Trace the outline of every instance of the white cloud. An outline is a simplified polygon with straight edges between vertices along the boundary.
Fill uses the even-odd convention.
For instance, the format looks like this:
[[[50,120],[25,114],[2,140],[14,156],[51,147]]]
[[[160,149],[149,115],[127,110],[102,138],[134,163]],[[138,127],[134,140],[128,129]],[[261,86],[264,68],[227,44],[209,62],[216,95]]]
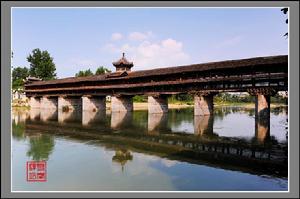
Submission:
[[[135,66],[134,66],[133,70],[140,70],[157,68],[162,67],[166,67],[182,65],[188,64],[190,60],[190,56],[184,51],[182,42],[177,41],[171,38],[169,38],[164,40],[156,42],[151,42],[146,40],[139,43],[135,45],[128,43],[118,46],[114,44],[108,44],[104,46],[104,50],[108,50],[110,52],[120,54],[125,51],[127,57],[129,61],[133,61]]]
[[[133,32],[129,34],[128,39],[134,41],[142,41],[148,39],[152,36],[153,36],[153,33],[150,31],[149,31],[145,33],[137,32]]]
[[[111,36],[111,40],[114,41],[115,41],[119,40],[123,38],[123,35],[120,33],[113,33]]]

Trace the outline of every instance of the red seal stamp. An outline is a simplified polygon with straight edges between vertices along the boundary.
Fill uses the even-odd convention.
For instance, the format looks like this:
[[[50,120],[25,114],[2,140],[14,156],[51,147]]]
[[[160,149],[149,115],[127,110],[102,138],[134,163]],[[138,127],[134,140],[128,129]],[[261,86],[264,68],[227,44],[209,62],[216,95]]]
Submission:
[[[26,171],[27,181],[30,182],[46,182],[47,178],[46,161],[27,161],[26,167]]]

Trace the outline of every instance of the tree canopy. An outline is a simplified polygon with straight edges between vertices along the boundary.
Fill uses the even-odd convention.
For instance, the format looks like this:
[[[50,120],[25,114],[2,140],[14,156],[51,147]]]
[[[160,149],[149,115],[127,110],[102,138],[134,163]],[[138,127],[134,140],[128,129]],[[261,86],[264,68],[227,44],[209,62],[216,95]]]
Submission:
[[[79,72],[75,74],[75,77],[82,77],[95,75],[99,75],[111,72],[111,71],[103,66],[101,66],[97,68],[95,74],[91,71],[91,69],[84,70],[80,70]]]
[[[95,75],[101,75],[106,73],[110,73],[111,71],[103,66],[99,66],[101,67],[98,67],[95,73]]]
[[[87,70],[82,70],[75,74],[75,77],[81,77],[90,76],[94,75],[92,71],[89,69]]]
[[[40,78],[44,80],[46,80],[55,79],[56,77],[56,72],[55,74],[56,68],[56,67],[53,61],[53,59],[50,55],[48,51],[42,51],[38,48],[32,51],[32,55],[31,53],[27,58],[27,60],[30,64],[30,68],[29,73],[31,76]]]
[[[29,69],[25,67],[17,67],[13,69],[12,74],[12,87],[13,89],[17,89],[22,87],[24,82],[22,81],[28,77],[29,75]]]

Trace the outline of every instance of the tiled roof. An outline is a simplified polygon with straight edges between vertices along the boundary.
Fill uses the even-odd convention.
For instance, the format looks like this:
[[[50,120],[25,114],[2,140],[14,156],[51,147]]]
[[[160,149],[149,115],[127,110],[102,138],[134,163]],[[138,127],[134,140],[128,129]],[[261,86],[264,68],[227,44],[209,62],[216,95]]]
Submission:
[[[178,74],[180,77],[180,74],[190,72],[212,71],[216,70],[225,69],[240,68],[252,66],[256,67],[265,66],[274,67],[274,65],[283,64],[288,64],[288,55],[278,55],[280,56],[261,57],[251,58],[249,59],[231,60],[216,62],[211,62],[207,63],[197,64],[182,66],[170,67],[160,68],[148,70],[132,71],[127,74],[129,75],[122,75],[122,73],[110,73],[101,75],[97,75],[85,77],[72,77],[53,80],[43,81],[36,81],[29,84],[28,86],[43,85],[51,84],[70,83],[89,81],[104,81],[108,79],[117,79],[121,78],[125,79],[141,77],[161,76],[164,75]],[[255,70],[255,68],[252,69]]]
[[[117,61],[112,63],[113,65],[117,67],[121,66],[132,67],[133,66],[133,62],[129,62],[125,57],[125,53],[124,52],[122,58]]]

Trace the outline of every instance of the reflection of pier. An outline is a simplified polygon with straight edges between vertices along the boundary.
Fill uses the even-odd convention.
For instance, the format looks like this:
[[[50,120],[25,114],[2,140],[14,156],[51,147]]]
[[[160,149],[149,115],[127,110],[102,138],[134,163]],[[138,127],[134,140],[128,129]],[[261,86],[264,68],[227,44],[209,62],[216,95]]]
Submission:
[[[72,122],[81,122],[82,120],[82,115],[81,117],[82,113],[81,111],[71,110],[68,111],[58,110],[58,121],[59,123]]]
[[[31,108],[29,114],[30,120],[39,120],[40,118],[40,109],[38,108]]]
[[[213,116],[209,115],[205,116],[196,115],[198,116],[194,116],[194,133],[197,135],[201,135],[199,136],[205,135],[209,135],[213,134]]]
[[[165,113],[159,113],[153,114],[149,113],[148,116],[148,133],[151,134],[159,134],[160,129],[166,128],[167,124],[167,114]]]
[[[58,111],[55,109],[40,109],[40,118],[42,121],[46,121],[50,120],[53,121],[57,121],[58,117]]]
[[[103,121],[104,119],[105,121],[106,116],[106,112],[102,110],[100,111],[82,111],[82,125],[87,125],[96,123],[100,122],[99,123]]]
[[[132,120],[132,112],[111,112],[111,128],[114,129],[118,129],[127,124],[131,124]]]
[[[259,143],[263,143],[267,141],[270,137],[270,121],[267,119],[256,119],[255,122],[255,135],[256,139]]]

